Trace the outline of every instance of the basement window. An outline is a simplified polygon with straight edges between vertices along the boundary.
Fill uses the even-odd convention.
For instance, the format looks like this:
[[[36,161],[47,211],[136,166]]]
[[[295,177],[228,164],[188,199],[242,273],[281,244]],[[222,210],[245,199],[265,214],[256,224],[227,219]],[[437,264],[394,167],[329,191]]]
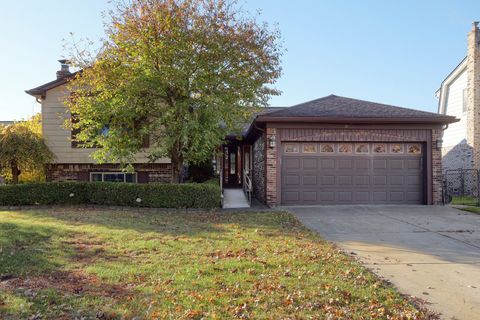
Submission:
[[[90,181],[93,182],[118,182],[133,183],[137,183],[137,177],[136,173],[111,172],[92,172],[94,173],[90,173]]]

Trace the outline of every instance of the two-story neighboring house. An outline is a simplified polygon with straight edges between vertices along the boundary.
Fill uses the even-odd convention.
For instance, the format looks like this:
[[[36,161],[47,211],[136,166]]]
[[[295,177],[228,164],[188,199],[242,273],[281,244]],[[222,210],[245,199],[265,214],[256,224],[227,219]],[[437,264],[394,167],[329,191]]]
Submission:
[[[467,55],[459,64],[443,81],[440,88],[437,92],[437,96],[439,100],[438,113],[453,116],[461,120],[447,126],[443,132],[442,155],[443,170],[456,169],[480,169],[480,31],[478,26],[479,22],[474,22],[471,30],[468,35],[468,44]]]

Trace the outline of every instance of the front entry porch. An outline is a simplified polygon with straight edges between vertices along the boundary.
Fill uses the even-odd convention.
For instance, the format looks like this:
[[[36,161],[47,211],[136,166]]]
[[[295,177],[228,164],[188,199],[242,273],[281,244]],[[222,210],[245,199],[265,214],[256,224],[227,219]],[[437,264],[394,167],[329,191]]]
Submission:
[[[251,205],[246,196],[243,190],[244,189],[236,188],[228,188],[223,190],[223,208],[227,209],[238,208],[249,208]]]
[[[251,174],[252,154],[252,146],[240,140],[234,139],[230,139],[228,143],[222,146],[223,151],[221,163],[221,181],[223,196],[223,208],[246,208],[251,206],[252,190]]]

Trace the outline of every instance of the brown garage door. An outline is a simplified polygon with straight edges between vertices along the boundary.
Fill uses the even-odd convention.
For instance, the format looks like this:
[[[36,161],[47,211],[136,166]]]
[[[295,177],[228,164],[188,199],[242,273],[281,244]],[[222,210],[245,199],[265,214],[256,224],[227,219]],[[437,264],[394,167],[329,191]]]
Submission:
[[[424,203],[423,145],[419,143],[282,143],[281,180],[282,204],[287,205],[342,204],[420,204]]]

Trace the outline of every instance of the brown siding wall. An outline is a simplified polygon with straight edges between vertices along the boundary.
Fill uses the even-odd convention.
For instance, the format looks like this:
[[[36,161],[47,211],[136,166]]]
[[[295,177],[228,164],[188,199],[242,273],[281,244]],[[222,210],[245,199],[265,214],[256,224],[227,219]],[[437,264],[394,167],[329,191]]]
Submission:
[[[431,130],[423,129],[349,129],[301,128],[294,128],[290,129],[283,129],[279,130],[280,140],[285,141],[330,141],[334,142],[349,141],[377,141],[381,142],[398,141],[421,141],[419,142],[427,141]]]
[[[89,181],[90,177],[90,172],[97,172],[120,171],[119,165],[115,164],[52,164],[47,166],[47,181],[52,182],[79,181]],[[170,183],[172,179],[172,169],[170,164],[134,164],[134,169],[138,174],[137,179],[139,183]]]

